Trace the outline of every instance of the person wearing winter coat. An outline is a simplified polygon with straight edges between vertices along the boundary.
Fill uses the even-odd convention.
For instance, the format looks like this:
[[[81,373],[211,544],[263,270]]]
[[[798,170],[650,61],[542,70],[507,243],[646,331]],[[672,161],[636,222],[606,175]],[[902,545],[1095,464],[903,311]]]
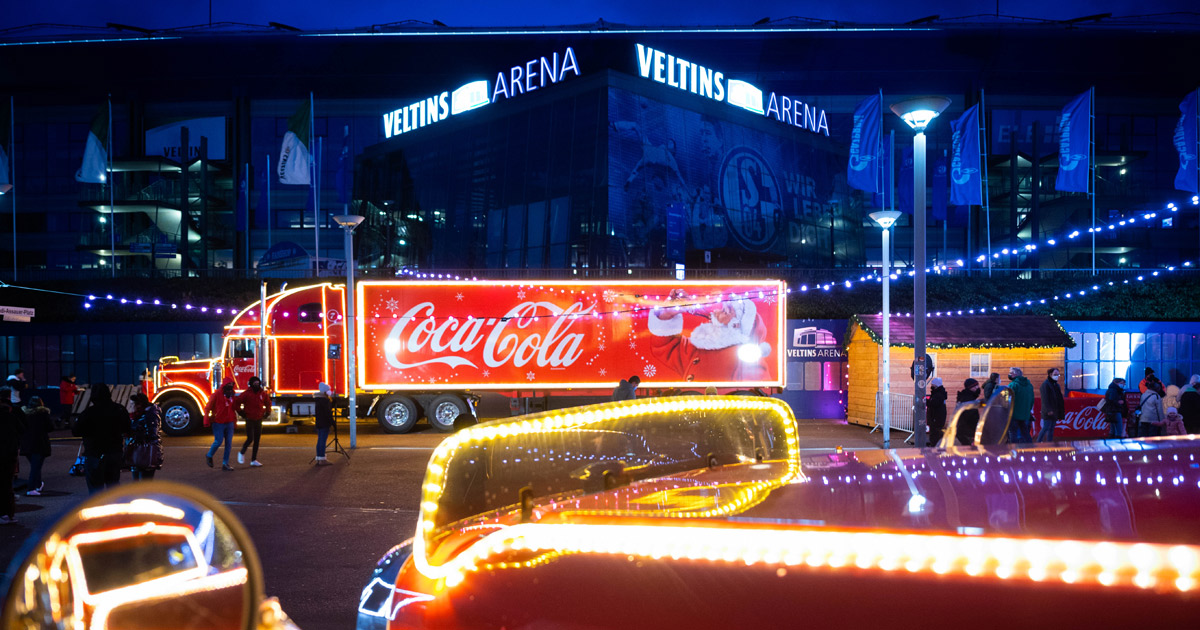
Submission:
[[[946,422],[946,409],[947,393],[939,376],[930,380],[931,388],[927,401],[927,422],[929,430],[929,446],[936,446],[943,438]]]
[[[978,400],[981,392],[981,387],[976,379],[969,378],[964,381],[963,388],[957,393],[955,411],[958,416],[956,431],[956,441],[962,445],[969,445],[973,444],[979,419],[979,412],[978,408],[965,410],[960,413],[959,410],[969,404]]]
[[[1000,377],[999,373],[991,373],[987,381],[982,385],[983,403],[989,401],[1000,382]]]
[[[1181,390],[1178,386],[1171,384],[1173,385],[1167,385],[1162,393],[1163,397],[1164,407],[1167,408],[1174,407],[1178,408],[1180,403],[1179,398],[1181,394]]]
[[[1105,393],[1102,411],[1110,428],[1110,439],[1120,439],[1126,437],[1124,421],[1130,417],[1124,389],[1126,382],[1125,378],[1117,377],[1112,380]]]
[[[1172,435],[1184,435],[1186,432],[1182,418],[1175,407],[1168,407],[1165,411],[1166,415],[1162,421],[1155,424],[1161,435],[1169,436]]]
[[[1192,375],[1188,383],[1181,391],[1178,409],[1188,433],[1193,434],[1200,433],[1200,375]]]
[[[1022,370],[1018,367],[1011,367],[1008,374],[1010,381],[1009,388],[1012,394],[1012,413],[1008,441],[1012,443],[1029,443],[1033,442],[1031,434],[1032,408],[1034,400],[1034,392],[1033,387],[1028,378],[1024,377]]]
[[[26,490],[26,496],[40,496],[44,486],[41,473],[45,459],[51,455],[51,444],[49,435],[54,429],[49,409],[43,405],[40,397],[34,395],[24,410],[26,421],[25,431],[20,439],[20,453],[29,461],[29,475]]]
[[[133,462],[128,463],[134,480],[148,480],[153,479],[155,472],[162,467],[163,455],[161,432],[161,412],[158,406],[150,402],[149,398],[142,392],[134,395],[131,399],[134,405],[134,417],[131,422],[132,435],[131,440],[135,448],[149,445],[152,455],[148,465],[138,465]]]
[[[1056,422],[1065,416],[1065,403],[1059,383],[1061,372],[1058,368],[1053,368],[1047,371],[1047,379],[1040,385],[1041,413],[1042,426],[1037,437],[1037,442],[1050,442],[1054,441],[1053,435]]]
[[[335,422],[332,411],[331,387],[322,381],[318,386],[318,392],[314,395],[315,403],[315,423],[317,430],[317,437],[315,465],[320,466],[332,465],[326,457],[326,445],[329,433]]]
[[[1166,413],[1161,394],[1152,384],[1147,384],[1147,390],[1142,394],[1139,407],[1140,411],[1139,424],[1139,437],[1152,437],[1161,435],[1161,428],[1166,417]]]
[[[1154,380],[1158,380],[1153,369],[1149,367],[1146,367],[1144,372],[1145,376],[1139,383],[1139,390],[1141,393],[1145,393],[1150,385]]]
[[[263,421],[269,416],[271,409],[271,397],[269,392],[263,387],[260,379],[256,376],[249,379],[248,388],[238,395],[235,399],[235,409],[245,420],[245,424],[247,437],[238,454],[237,459],[239,464],[243,464],[246,451],[252,446],[250,466],[255,467],[262,467],[257,457],[261,438]]]
[[[125,408],[113,401],[109,387],[102,382],[93,387],[89,406],[81,413],[73,432],[82,439],[85,475],[89,493],[95,494],[108,487],[119,485],[124,456],[123,450],[124,436],[130,432],[130,417]]]
[[[12,489],[12,473],[16,467],[21,436],[24,432],[25,423],[23,415],[19,408],[12,405],[11,400],[12,389],[3,386],[0,390],[0,469],[5,476],[0,479],[0,525],[18,524],[15,514],[15,500]]]
[[[222,471],[234,471],[229,462],[237,417],[234,405],[235,384],[232,378],[226,378],[220,390],[213,393],[205,409],[204,418],[205,426],[212,426],[214,440],[206,455],[206,463],[210,468],[214,467],[213,458],[219,446],[224,443]]]
[[[618,384],[614,390],[612,396],[613,401],[633,400],[636,396],[636,389],[640,383],[640,378],[634,375],[626,379],[622,379]]]

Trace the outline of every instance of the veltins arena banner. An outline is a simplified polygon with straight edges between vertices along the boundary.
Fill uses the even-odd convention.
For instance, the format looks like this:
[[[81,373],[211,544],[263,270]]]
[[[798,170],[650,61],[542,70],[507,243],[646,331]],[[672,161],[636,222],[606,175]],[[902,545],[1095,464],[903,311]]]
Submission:
[[[564,281],[501,284],[482,282],[362,282],[357,285],[357,348],[359,385],[365,389],[421,389],[443,387],[482,389],[579,388],[610,388],[621,379],[637,375],[645,386],[661,387],[732,386],[783,386],[784,284],[778,281],[706,282],[661,281],[587,283]]]

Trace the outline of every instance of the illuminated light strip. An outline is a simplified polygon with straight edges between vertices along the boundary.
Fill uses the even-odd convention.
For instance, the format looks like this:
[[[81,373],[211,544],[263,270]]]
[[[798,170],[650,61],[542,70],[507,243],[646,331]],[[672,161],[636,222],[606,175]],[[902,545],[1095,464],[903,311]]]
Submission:
[[[394,584],[388,583],[376,576],[362,591],[358,608],[358,613],[369,616],[393,620],[401,609],[412,604],[434,600],[435,596],[408,590],[396,588]],[[378,609],[374,610],[366,608],[367,601],[377,586],[388,593],[387,597],[380,604]],[[404,596],[398,603],[394,603],[397,595]]]
[[[150,522],[144,524],[96,532],[89,532],[73,535],[64,543],[68,552],[66,556],[74,589],[81,596],[84,603],[94,606],[107,596],[122,598],[130,591],[141,587],[189,580],[205,576],[209,568],[190,528],[179,525],[164,525]],[[99,593],[90,593],[87,586],[86,575],[78,548],[84,545],[141,537],[149,535],[176,536],[185,540],[198,564],[195,568],[182,571],[138,584]]]
[[[657,416],[689,411],[751,410],[775,412],[773,417],[784,431],[787,467],[784,475],[756,490],[762,494],[802,476],[796,424],[790,406],[779,400],[735,397],[709,397],[694,399],[655,399],[611,403],[568,413],[548,412],[528,419],[473,427],[452,435],[441,442],[431,457],[423,484],[416,533],[413,540],[413,560],[419,572],[433,580],[461,574],[463,570],[488,554],[488,548],[497,537],[508,535],[498,532],[484,537],[441,566],[431,564],[427,555],[436,526],[433,520],[444,485],[447,466],[459,448],[489,443],[498,439],[575,430],[634,416]],[[727,515],[748,505],[749,501],[743,503],[734,503],[707,511],[707,517]]]
[[[357,32],[335,33],[300,33],[299,37],[360,37],[365,36],[410,37],[467,36],[486,36],[509,35],[526,37],[534,35],[563,35],[578,34],[594,36],[640,34],[664,34],[697,33],[724,34],[750,33],[761,35],[773,33],[866,32],[891,32],[928,31],[939,30],[930,28],[868,27],[824,28],[801,28],[768,27],[762,28],[655,29],[592,29],[588,30],[578,29],[520,29],[465,31],[411,32]]]
[[[173,382],[161,387],[156,387],[157,391],[152,401],[156,404],[167,394],[175,392],[182,392],[192,397],[197,404],[202,414],[208,403],[209,397],[209,393],[192,383],[185,381]]]
[[[84,520],[119,515],[149,515],[160,516],[177,520],[184,520],[185,514],[183,510],[165,505],[161,502],[149,499],[135,499],[128,503],[111,504],[87,508],[80,511],[79,518]]]
[[[57,45],[62,44],[95,43],[147,42],[148,41],[177,40],[182,38],[178,36],[158,36],[150,37],[107,38],[72,39],[60,40],[27,41],[21,42],[6,42],[0,43],[0,47],[11,46]]]
[[[955,576],[967,579],[1006,579],[1148,589],[1164,592],[1194,592],[1200,579],[1200,547],[1191,545],[990,537],[963,537],[938,534],[665,526],[553,524],[528,523],[515,525],[482,540],[455,559],[452,572],[441,576],[447,586],[456,586],[468,572],[505,565],[483,561],[512,551],[633,556],[649,559],[700,560],[753,566],[875,570]]]
[[[96,603],[89,629],[94,630],[106,630],[108,618],[116,607],[133,602],[145,603],[151,600],[158,600],[178,597],[239,586],[248,586],[248,570],[244,567],[209,576],[203,576],[180,583],[161,584],[156,581],[130,587],[137,591],[128,593],[121,599],[105,597]],[[246,616],[246,610],[241,616]]]

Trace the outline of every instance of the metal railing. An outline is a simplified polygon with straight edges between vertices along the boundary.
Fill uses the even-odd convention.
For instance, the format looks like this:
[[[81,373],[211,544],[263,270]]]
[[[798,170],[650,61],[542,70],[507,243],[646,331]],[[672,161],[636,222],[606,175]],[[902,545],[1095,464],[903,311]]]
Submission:
[[[904,431],[912,434],[914,430],[913,415],[913,394],[889,392],[890,429]],[[884,392],[877,390],[875,399],[874,424],[872,432],[883,427],[883,418],[882,407]]]

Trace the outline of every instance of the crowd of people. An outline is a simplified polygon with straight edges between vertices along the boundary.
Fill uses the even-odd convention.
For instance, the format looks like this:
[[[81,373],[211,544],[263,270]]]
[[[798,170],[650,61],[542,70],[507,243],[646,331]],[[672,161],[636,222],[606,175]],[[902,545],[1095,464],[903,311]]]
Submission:
[[[1140,403],[1131,410],[1126,397],[1126,378],[1115,377],[1095,406],[1103,415],[1109,427],[1109,437],[1114,439],[1200,433],[1200,375],[1192,375],[1185,386],[1164,385],[1151,368],[1146,368],[1145,377],[1138,385],[1141,394]],[[1065,400],[1061,383],[1061,370],[1054,368],[1047,370],[1046,378],[1039,387],[1040,407],[1040,429],[1035,438],[1032,434],[1034,399],[1034,386],[1019,367],[1011,367],[1008,373],[1012,410],[1007,439],[1011,443],[1053,442],[1056,426],[1066,418]],[[974,402],[988,403],[1001,387],[999,373],[992,373],[982,387],[975,378],[967,378],[956,396],[954,409],[948,411],[951,418],[965,407],[955,429],[955,439],[960,445],[973,443],[980,415],[978,407],[969,407]],[[930,380],[931,388],[926,400],[929,444],[938,444],[946,430],[948,394],[940,377]]]

